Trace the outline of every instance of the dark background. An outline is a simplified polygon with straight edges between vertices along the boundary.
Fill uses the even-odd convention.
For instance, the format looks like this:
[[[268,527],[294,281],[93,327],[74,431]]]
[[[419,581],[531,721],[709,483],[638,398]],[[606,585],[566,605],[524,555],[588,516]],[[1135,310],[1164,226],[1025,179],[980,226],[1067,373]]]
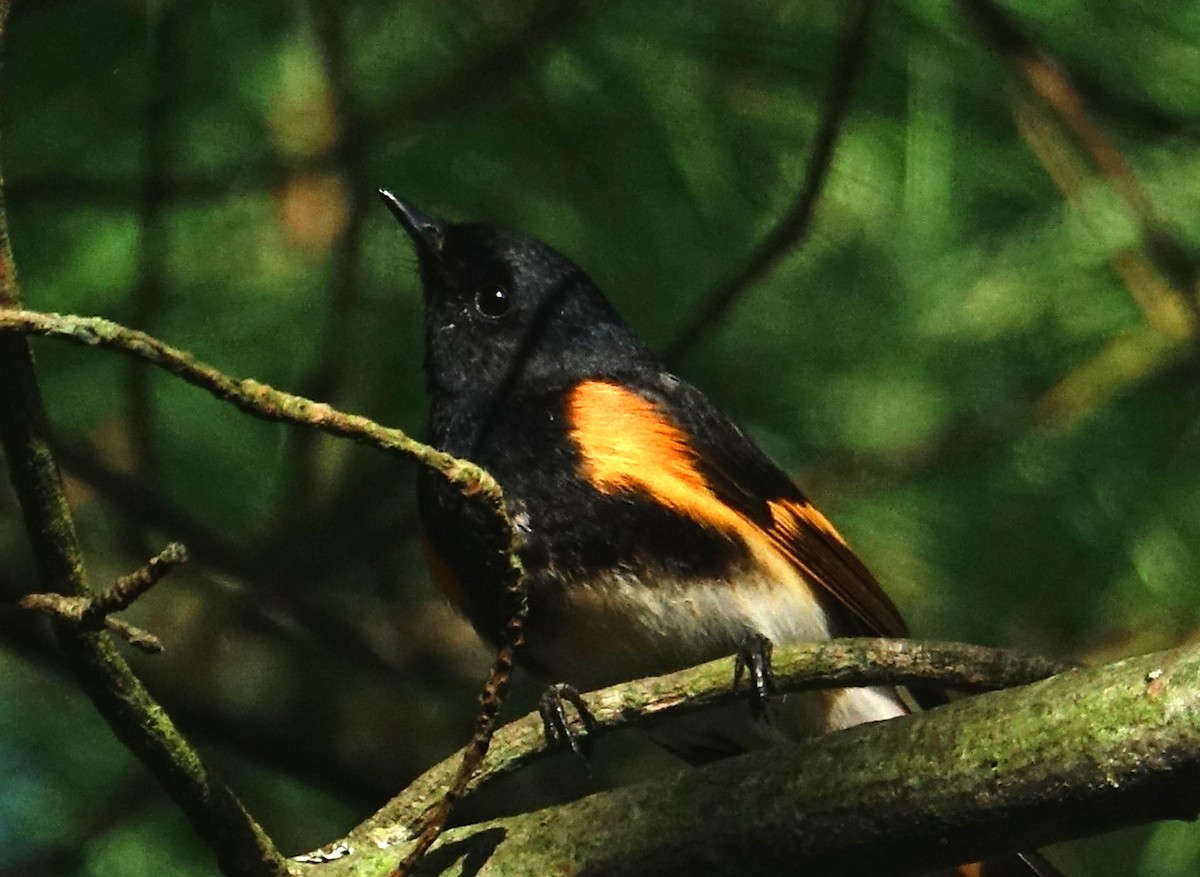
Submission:
[[[719,282],[736,275],[803,187],[850,5],[809,1],[725,2],[219,2],[18,0],[10,22],[0,92],[3,167],[14,249],[28,307],[105,316],[147,330],[217,365],[420,434],[424,418],[419,289],[409,245],[373,192],[383,185],[448,218],[493,220],[540,236],[579,261],[651,343],[671,349]],[[1200,428],[1193,310],[1166,283],[1115,185],[946,3],[906,0],[879,6],[856,72],[856,88],[810,235],[704,333],[685,338],[675,366],[745,424],[838,523],[905,612],[917,636],[1008,646],[1099,662],[1192,639],[1200,616]],[[170,711],[217,762],[289,854],[334,838],[466,738],[488,655],[430,585],[416,546],[410,462],[246,417],[189,386],[110,354],[39,341],[36,354],[94,584],[134,569],[171,538],[186,542],[196,559],[128,613],[167,642],[162,656],[131,658]],[[0,605],[0,875],[216,873],[209,855],[64,674],[37,621]],[[1057,58],[1134,172],[1187,267],[1200,240],[1200,21],[1190,4],[1137,0],[1051,4],[1007,3],[1031,36]],[[531,806],[674,768],[673,762],[630,735],[604,740],[594,777],[566,757],[508,783],[467,809],[468,817]],[[1066,846],[1052,853],[1073,874],[1194,875],[1200,868],[1200,829],[1176,822]],[[0,490],[0,595],[37,589],[8,482]],[[508,708],[527,709],[535,686],[526,683]]]

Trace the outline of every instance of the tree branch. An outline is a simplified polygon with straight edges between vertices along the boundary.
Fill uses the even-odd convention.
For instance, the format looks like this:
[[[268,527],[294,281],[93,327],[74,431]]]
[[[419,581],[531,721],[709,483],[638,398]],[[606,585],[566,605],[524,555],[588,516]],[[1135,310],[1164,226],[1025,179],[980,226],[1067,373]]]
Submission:
[[[523,641],[523,627],[528,608],[519,553],[521,535],[508,516],[499,484],[483,469],[411,438],[400,430],[384,428],[366,418],[341,412],[325,404],[274,389],[251,379],[238,380],[149,335],[103,319],[25,311],[0,309],[0,330],[60,338],[80,344],[114,350],[145,360],[203,389],[247,413],[264,420],[293,423],[407,455],[438,471],[467,495],[482,494],[509,529],[512,539],[508,556],[512,577],[506,590],[509,609],[502,642],[482,690],[475,729],[452,781],[446,786],[439,801],[427,811],[417,845],[396,870],[397,875],[406,873],[426,849],[437,839],[454,806],[489,749],[517,653]]]
[[[925,684],[965,692],[979,692],[1027,684],[1069,669],[1066,665],[1042,658],[974,645],[888,639],[844,638],[821,643],[776,647],[773,657],[774,680],[780,693],[856,686]],[[747,697],[746,691],[735,693],[731,687],[732,659],[723,658],[671,674],[624,683],[582,696],[595,721],[594,733],[601,735],[628,726],[651,727],[667,715],[709,707]],[[430,804],[450,782],[461,756],[455,754],[426,772],[345,839],[311,855],[316,860],[336,848],[369,840],[373,844],[389,844],[411,836],[421,823]],[[473,794],[491,782],[555,753],[546,742],[541,716],[532,713],[500,729],[487,756],[464,791]]]
[[[1124,660],[1102,668],[1072,671],[1028,686],[965,699],[929,712],[873,724],[718,763],[668,779],[597,794],[571,804],[448,831],[424,861],[422,874],[461,873],[466,862],[472,874],[598,874],[613,875],[789,873],[856,875],[880,870],[896,877],[1164,818],[1193,818],[1200,809],[1200,646]],[[319,866],[320,877],[373,877],[385,872],[397,851],[379,848],[387,836],[357,832],[341,844],[342,857]]]
[[[750,287],[772,271],[786,255],[800,245],[807,236],[819,197],[830,167],[850,101],[852,85],[861,64],[876,0],[859,0],[856,8],[851,10],[837,52],[823,104],[823,114],[814,141],[802,188],[788,211],[768,233],[737,272],[713,288],[695,310],[695,314],[666,350],[665,357],[670,362],[683,356],[714,329]]]
[[[1124,204],[1128,215],[1136,225],[1146,257],[1190,312],[1193,321],[1200,310],[1198,302],[1197,267],[1186,246],[1158,219],[1151,199],[1145,192],[1125,157],[1088,113],[1085,103],[1066,73],[1025,34],[1018,20],[993,0],[957,0],[958,7],[965,20],[987,46],[1003,60],[1013,75],[1029,89],[1073,136],[1097,172],[1107,180]]]
[[[254,876],[286,874],[286,865],[271,842],[226,785],[213,774],[136,677],[105,632],[61,623],[55,625],[55,634],[80,685],[120,739],[151,770],[212,849],[226,874]],[[44,591],[71,597],[87,597],[90,593],[82,553],[50,444],[45,411],[27,338],[0,336],[0,436]],[[20,295],[0,192],[0,309],[19,307]],[[0,35],[1,39],[9,5],[0,0]]]
[[[17,602],[20,607],[28,610],[39,611],[65,624],[74,626],[80,631],[94,631],[103,628],[120,636],[134,646],[148,653],[162,652],[162,644],[153,634],[131,624],[111,617],[112,613],[126,609],[174,568],[187,560],[186,550],[181,543],[172,543],[135,573],[119,578],[111,588],[95,596],[66,596],[55,593],[28,594]]]
[[[324,403],[281,391],[253,379],[236,379],[197,359],[190,353],[170,346],[152,336],[105,319],[22,310],[0,310],[0,331],[57,338],[78,344],[112,350],[141,359],[207,391],[212,395],[259,419],[306,426],[382,449],[405,454],[434,469],[468,493],[481,493],[503,513],[500,487],[483,468],[413,439],[401,430],[383,427],[364,417],[341,412]]]

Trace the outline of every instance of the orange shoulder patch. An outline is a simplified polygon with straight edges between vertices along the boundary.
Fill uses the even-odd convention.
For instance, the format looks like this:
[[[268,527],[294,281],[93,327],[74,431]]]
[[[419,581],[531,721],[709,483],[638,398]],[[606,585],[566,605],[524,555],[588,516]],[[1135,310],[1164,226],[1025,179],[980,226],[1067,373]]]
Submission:
[[[566,410],[570,437],[581,456],[581,475],[601,493],[640,492],[661,505],[704,526],[744,544],[765,576],[782,586],[803,587],[810,593],[821,590],[838,601],[877,635],[905,635],[905,626],[900,614],[828,519],[803,498],[763,497],[772,520],[764,529],[744,511],[727,504],[718,496],[700,468],[700,454],[683,428],[652,402],[630,390],[610,382],[592,380],[579,383],[568,395]]]
[[[700,500],[700,495],[711,493],[696,466],[696,455],[685,433],[652,403],[637,394],[618,385],[599,381],[584,381],[571,391],[568,401],[568,412],[572,439],[581,453],[585,476],[594,487],[606,493],[639,488],[647,490],[661,501],[678,508]]]
[[[569,395],[567,407],[572,439],[580,453],[584,477],[599,491],[609,494],[625,491],[641,491],[662,505],[709,528],[740,538],[761,561],[778,570],[782,558],[777,546],[755,523],[717,497],[698,466],[698,454],[683,429],[652,403],[631,390],[604,381],[585,381],[576,386]]]

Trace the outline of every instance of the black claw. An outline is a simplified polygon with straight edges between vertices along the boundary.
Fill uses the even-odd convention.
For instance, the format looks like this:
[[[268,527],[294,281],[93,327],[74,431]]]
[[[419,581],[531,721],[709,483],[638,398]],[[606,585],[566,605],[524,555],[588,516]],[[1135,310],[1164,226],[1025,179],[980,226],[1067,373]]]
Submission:
[[[539,698],[538,710],[541,717],[548,746],[553,749],[566,744],[578,756],[586,760],[591,754],[591,737],[596,725],[594,717],[586,705],[577,689],[566,683],[557,683],[548,687]],[[573,706],[583,730],[575,730],[571,726],[566,708],[567,703]]]
[[[751,708],[756,717],[767,719],[767,705],[770,697],[776,693],[776,687],[772,664],[773,644],[770,639],[759,633],[753,632],[746,635],[735,654],[733,685],[735,693],[739,688],[743,674],[748,672],[751,691]]]

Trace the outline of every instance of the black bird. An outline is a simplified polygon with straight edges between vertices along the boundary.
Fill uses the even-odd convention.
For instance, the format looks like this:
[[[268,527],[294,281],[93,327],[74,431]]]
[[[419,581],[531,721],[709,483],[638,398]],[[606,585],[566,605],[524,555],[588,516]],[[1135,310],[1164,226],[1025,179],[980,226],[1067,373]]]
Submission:
[[[802,643],[849,635],[906,636],[901,614],[839,533],[777,465],[701,392],[671,372],[628,326],[582,269],[552,248],[525,235],[488,225],[451,223],[429,216],[382,189],[383,199],[411,238],[417,254],[425,302],[425,367],[431,399],[430,440],[438,447],[484,466],[498,481],[524,533],[529,606],[523,661],[545,680],[592,688],[687,667],[740,650],[747,642]],[[421,471],[417,495],[431,566],[439,585],[482,636],[496,643],[505,622],[508,532],[486,505],[469,500],[437,473]],[[896,689],[878,687],[790,695],[770,719],[741,705],[681,717],[655,733],[656,740],[694,763],[907,713],[910,707]],[[1056,874],[1047,864],[1039,871],[1030,858],[1021,873]]]

